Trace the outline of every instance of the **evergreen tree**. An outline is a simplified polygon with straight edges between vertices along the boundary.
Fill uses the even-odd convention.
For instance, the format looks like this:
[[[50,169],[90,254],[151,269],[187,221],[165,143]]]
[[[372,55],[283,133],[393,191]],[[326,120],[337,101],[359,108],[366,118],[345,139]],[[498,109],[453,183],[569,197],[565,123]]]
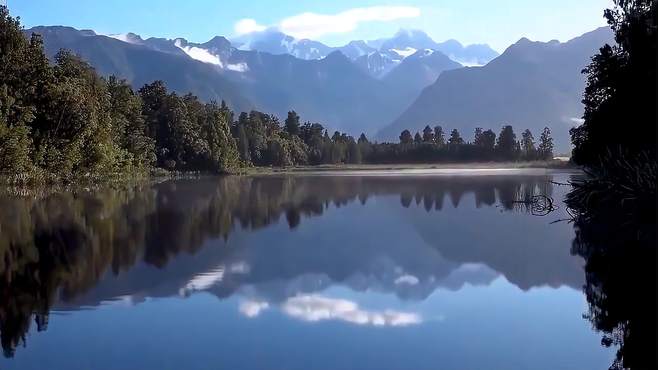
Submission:
[[[400,136],[400,143],[404,145],[408,145],[413,143],[413,138],[409,130],[403,130]]]
[[[414,143],[417,144],[421,144],[423,142],[422,137],[419,132],[416,132],[415,136],[414,137]]]
[[[435,142],[438,146],[442,146],[445,145],[445,136],[443,130],[441,126],[435,126],[434,129],[434,138]]]
[[[423,131],[423,142],[426,143],[433,143],[434,141],[434,131],[428,126],[426,126]]]
[[[474,138],[474,144],[480,146],[482,146],[482,141],[483,129],[479,127],[475,129]]]
[[[460,134],[458,130],[457,129],[453,129],[451,133],[450,138],[448,142],[451,146],[461,145],[464,144],[464,140],[462,139]]]
[[[288,114],[284,124],[285,124],[285,131],[291,136],[298,136],[300,133],[300,118],[298,114],[294,111],[289,111]]]
[[[500,134],[499,134],[496,146],[496,150],[502,158],[510,160],[515,158],[517,153],[517,146],[516,135],[513,130],[512,126],[508,125],[504,125],[502,129]]]
[[[126,151],[126,160],[130,162],[130,165],[138,169],[143,170],[147,169],[156,162],[154,140],[147,135],[146,123],[142,111],[142,100],[134,93],[132,89],[125,80],[120,80],[112,75],[107,82],[107,91],[108,89],[110,107],[109,111],[112,123],[113,139],[122,149]]]
[[[522,134],[521,147],[523,152],[527,159],[533,159],[535,155],[536,150],[535,145],[534,138],[530,130],[526,129]]]
[[[353,140],[355,139],[352,139],[348,141],[348,151],[347,162],[353,164],[358,164],[362,163],[362,154],[360,148],[360,146]]]
[[[492,130],[488,129],[488,130],[478,133],[476,129],[476,132],[474,144],[482,148],[488,152],[493,152],[495,147],[496,139],[496,135]]]
[[[547,160],[553,158],[553,151],[554,147],[553,140],[551,136],[551,130],[547,127],[545,127],[540,137],[540,142],[538,147],[538,151],[541,158]]]

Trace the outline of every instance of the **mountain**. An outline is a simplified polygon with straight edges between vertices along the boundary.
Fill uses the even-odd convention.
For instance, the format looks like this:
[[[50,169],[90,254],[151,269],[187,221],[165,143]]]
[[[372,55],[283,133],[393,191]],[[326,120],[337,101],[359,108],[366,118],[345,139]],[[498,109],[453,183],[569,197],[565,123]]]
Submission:
[[[422,31],[418,30],[408,30],[402,29],[395,34],[392,38],[372,42],[380,45],[379,50],[389,50],[397,52],[406,57],[418,50],[428,49],[442,52],[448,56],[454,61],[466,66],[473,65],[484,65],[495,58],[500,54],[485,44],[476,44],[464,46],[458,41],[453,39],[440,43],[435,42],[429,35]]]
[[[358,41],[352,41],[346,45],[342,47],[337,48],[339,51],[349,58],[355,60],[361,57],[372,53],[377,51],[377,49],[372,47],[368,45],[365,41],[360,40]]]
[[[425,126],[441,124],[446,131],[457,127],[464,137],[470,139],[473,131],[477,126],[499,130],[502,124],[513,124],[518,137],[525,128],[531,129],[537,139],[542,128],[547,125],[552,129],[557,151],[565,151],[569,146],[568,129],[577,123],[584,112],[580,102],[585,84],[585,77],[581,71],[601,46],[613,41],[610,29],[605,26],[564,43],[556,41],[546,42],[533,42],[524,38],[508,48],[502,55],[482,67],[473,67],[447,71],[441,74],[435,83],[425,89],[414,103],[398,118],[378,134],[379,139],[396,140],[403,129],[420,130]]]
[[[465,66],[482,66],[499,56],[499,53],[494,50],[486,44],[474,44],[465,46],[456,40],[452,39],[438,44],[436,49],[449,56],[453,60]]]
[[[438,44],[428,35],[424,32],[419,30],[400,29],[392,38],[386,40],[381,44],[380,49],[389,50],[402,50],[410,48],[417,49],[427,49],[438,50]]]
[[[404,100],[406,106],[412,103],[423,89],[435,82],[442,72],[463,67],[460,64],[452,60],[443,53],[429,49],[423,49],[417,51],[413,54],[405,59],[394,69],[383,78],[384,83],[391,89],[396,89]]]
[[[254,105],[242,95],[236,85],[224,76],[212,65],[188,58],[184,52],[171,49],[171,52],[162,52],[148,46],[149,43],[157,44],[164,49],[168,49],[166,43],[151,39],[145,41],[133,34],[129,38],[130,42],[125,42],[112,37],[98,35],[92,31],[81,31],[68,27],[56,26],[52,27],[37,27],[24,31],[28,34],[37,33],[42,36],[46,53],[52,58],[60,49],[70,49],[87,61],[102,75],[114,75],[127,79],[136,89],[155,80],[165,80],[170,89],[180,93],[193,92],[205,100],[224,100],[237,110],[248,110]]]
[[[404,58],[399,55],[391,51],[373,51],[354,60],[354,63],[370,75],[376,78],[381,79],[400,64]]]
[[[465,46],[455,40],[449,40],[442,43],[437,43],[423,31],[401,29],[393,37],[368,41],[358,40],[352,41],[342,47],[331,47],[319,42],[305,39],[300,40],[271,28],[264,31],[251,33],[234,38],[231,43],[241,50],[260,51],[277,55],[288,54],[304,60],[322,59],[334,51],[340,51],[352,60],[369,71],[372,76],[381,78],[398,65],[403,60],[419,50],[429,49],[442,52],[458,63],[465,65],[483,65],[500,55],[486,44],[478,44]]]
[[[237,47],[242,50],[266,52],[274,55],[288,54],[300,59],[309,60],[324,58],[335,49],[316,41],[305,39],[300,40],[273,29],[269,29],[264,31],[250,33],[234,39],[233,44]]]
[[[227,61],[232,64],[242,64],[249,67],[244,73],[226,73],[227,76],[240,85],[241,90],[258,108],[285,118],[287,110],[294,109],[306,120],[321,123],[329,128],[345,131],[355,135],[362,132],[373,133],[378,130],[386,119],[395,116],[404,110],[406,104],[399,98],[400,92],[386,88],[383,82],[370,76],[339,51],[334,51],[323,59],[306,61],[287,55],[274,55],[267,53],[237,50]]]
[[[371,135],[381,128],[382,123],[388,122],[403,111],[408,101],[400,97],[400,92],[394,89],[387,89],[383,82],[371,76],[339,51],[333,51],[324,58],[307,60],[294,57],[286,53],[278,55],[264,52],[237,49],[224,37],[216,37],[206,43],[193,43],[181,38],[171,40],[156,38],[143,39],[137,35],[132,34],[108,36],[98,35],[91,31],[80,31],[66,27],[36,27],[25,33],[40,33],[43,37],[47,54],[52,57],[60,48],[70,49],[90,63],[103,75],[113,74],[126,79],[136,88],[156,80],[162,80],[172,89],[180,93],[192,92],[205,100],[226,100],[235,111],[257,109],[284,118],[290,109],[296,110],[303,119],[321,123],[331,130],[340,130],[355,135],[365,132]]]

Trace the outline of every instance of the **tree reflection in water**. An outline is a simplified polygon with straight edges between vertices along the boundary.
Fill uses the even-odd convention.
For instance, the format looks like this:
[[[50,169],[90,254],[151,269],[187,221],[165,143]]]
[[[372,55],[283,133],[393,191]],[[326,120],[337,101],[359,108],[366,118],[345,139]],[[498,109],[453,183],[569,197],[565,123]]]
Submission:
[[[228,177],[211,179],[170,181],[152,185],[145,184],[93,191],[78,191],[0,196],[0,332],[5,356],[11,357],[18,346],[23,342],[33,320],[38,331],[47,329],[49,310],[58,302],[70,301],[93,288],[106,274],[119,275],[140,263],[162,268],[180,253],[195,254],[209,239],[227,239],[237,228],[255,230],[285,219],[291,229],[297,228],[305,218],[319,216],[330,206],[340,207],[352,203],[365,205],[372,196],[398,196],[403,207],[410,207],[415,204],[429,212],[441,211],[445,201],[458,208],[465,194],[474,194],[476,208],[497,206],[502,212],[533,212],[532,205],[526,201],[539,194],[552,196],[551,176],[511,176],[455,177],[448,181],[424,177]],[[605,263],[612,260],[623,261],[617,256],[603,255],[591,247],[600,233],[577,220],[577,236],[573,251],[587,259],[587,294],[592,306],[590,316],[598,329],[611,332],[612,343],[620,343],[619,330],[613,325],[623,304],[610,303],[642,298],[621,288],[640,280],[638,276],[631,278],[629,273],[649,275],[649,269],[611,270]],[[635,266],[647,266],[653,259],[625,260]],[[646,315],[654,304],[636,307]],[[617,273],[626,276],[623,284],[613,278]],[[633,348],[631,339],[626,338],[624,349]],[[640,343],[635,351],[644,351],[646,346]],[[638,311],[629,320],[642,317]],[[613,243],[613,239],[601,237],[607,243]],[[611,289],[616,293],[598,294]],[[614,307],[597,309],[598,305]],[[507,266],[501,262],[493,265]]]
[[[603,332],[602,345],[618,347],[617,357],[609,369],[656,369],[656,363],[656,233],[655,192],[645,194],[648,199],[609,199],[605,193],[602,197],[576,189],[567,198],[567,203],[575,210],[574,224],[576,235],[571,252],[585,259],[586,284],[584,289],[589,305],[589,312],[586,316],[597,330]]]

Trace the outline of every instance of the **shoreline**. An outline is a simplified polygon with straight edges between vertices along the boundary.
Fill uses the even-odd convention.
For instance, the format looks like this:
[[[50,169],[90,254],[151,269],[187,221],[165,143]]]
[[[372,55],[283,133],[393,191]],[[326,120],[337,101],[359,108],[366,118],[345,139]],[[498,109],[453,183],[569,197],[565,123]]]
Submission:
[[[304,166],[283,168],[275,167],[255,167],[245,169],[243,174],[248,176],[259,175],[377,175],[400,175],[405,174],[420,175],[443,174],[509,174],[523,170],[525,173],[529,170],[542,171],[565,170],[577,172],[581,172],[581,168],[565,161],[555,160],[553,161],[513,162],[491,162],[457,163],[415,164],[351,164]]]
[[[133,182],[143,182],[147,183],[178,179],[220,176],[280,176],[284,175],[341,176],[380,176],[413,175],[421,176],[432,175],[488,175],[543,174],[555,171],[566,171],[581,172],[581,168],[568,162],[559,160],[552,161],[510,162],[439,163],[431,164],[346,164],[285,167],[252,167],[242,168],[234,172],[221,174],[198,172],[171,172],[155,169],[149,174],[133,175],[118,175],[114,177],[83,177],[71,179],[59,179],[49,176],[32,177],[28,175],[0,175],[0,185],[12,187],[29,187],[52,186],[63,188],[70,187],[102,187]]]

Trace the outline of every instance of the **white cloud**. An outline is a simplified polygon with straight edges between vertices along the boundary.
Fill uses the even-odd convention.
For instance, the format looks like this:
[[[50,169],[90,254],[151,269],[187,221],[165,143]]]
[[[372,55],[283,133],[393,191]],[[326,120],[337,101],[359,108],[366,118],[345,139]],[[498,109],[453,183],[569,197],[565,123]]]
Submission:
[[[249,264],[243,261],[241,261],[232,264],[229,269],[230,272],[234,274],[247,274],[250,272],[251,268]],[[226,67],[227,69],[242,72],[248,70],[246,63],[240,63],[238,64],[228,64]]]
[[[182,50],[189,56],[193,59],[206,63],[217,65],[222,67],[222,63],[218,56],[213,55],[205,49],[199,48],[198,47],[182,46],[181,41],[176,39],[175,46]]]
[[[137,44],[137,40],[129,36],[131,35],[127,34],[111,34],[106,36],[128,43],[133,44]]]
[[[419,279],[415,276],[406,274],[408,275],[403,275],[397,278],[394,282],[397,285],[407,284],[408,285],[416,285],[419,283]]]
[[[236,35],[241,35],[248,34],[253,32],[257,32],[264,31],[266,27],[257,23],[254,19],[247,18],[239,20],[235,25],[234,30]]]
[[[322,14],[307,12],[292,16],[284,19],[275,26],[282,32],[297,38],[302,39],[306,38],[313,39],[329,34],[336,33],[345,33],[353,31],[363,22],[373,22],[378,21],[383,22],[406,18],[415,18],[421,16],[421,11],[418,7],[404,6],[373,6],[371,7],[355,8],[334,14]],[[242,19],[236,23],[235,28],[236,35],[242,35],[253,32],[262,31],[268,27],[260,25],[253,19]]]
[[[223,280],[225,272],[225,269],[223,265],[217,267],[206,272],[195,275],[194,277],[185,284],[185,286],[179,289],[179,294],[182,296],[186,296],[194,292],[206,290]]]
[[[239,307],[239,311],[244,315],[250,318],[259,316],[261,312],[269,308],[269,304],[267,302],[259,301],[250,301],[252,300],[241,303]]]
[[[348,300],[331,298],[315,295],[303,295],[287,299],[281,307],[284,313],[292,317],[306,321],[314,322],[328,320],[338,320],[360,325],[387,326],[404,326],[418,324],[422,321],[418,314],[402,312],[392,310],[376,311],[369,311],[360,308],[357,303]]]

